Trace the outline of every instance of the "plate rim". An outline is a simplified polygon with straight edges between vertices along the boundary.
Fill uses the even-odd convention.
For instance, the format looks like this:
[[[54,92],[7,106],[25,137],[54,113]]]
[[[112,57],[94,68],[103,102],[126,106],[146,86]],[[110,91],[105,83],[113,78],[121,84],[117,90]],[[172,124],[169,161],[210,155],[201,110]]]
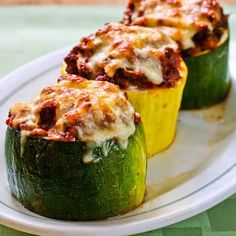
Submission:
[[[42,218],[46,222],[36,222],[39,224],[32,224],[32,215],[27,216],[23,213],[17,213],[15,217],[23,215],[23,219],[20,220],[13,217],[12,214],[15,210],[3,209],[8,207],[0,203],[0,223],[9,227],[15,228],[15,229],[29,233],[35,233],[55,235],[63,235],[63,227],[70,226],[65,233],[68,235],[74,235],[77,233],[81,233],[84,235],[103,235],[106,233],[111,232],[116,226],[116,232],[112,231],[113,235],[134,234],[160,228],[183,220],[198,214],[210,208],[236,192],[236,181],[227,181],[227,185],[211,197],[210,196],[204,201],[198,203],[198,206],[191,210],[184,208],[180,211],[176,212],[175,217],[166,215],[165,222],[157,222],[156,217],[149,218],[135,222],[129,222],[121,224],[105,225],[112,222],[110,221],[84,222],[71,222]],[[0,79],[0,87],[1,91],[0,100],[0,105],[11,96],[12,92],[22,87],[35,78],[59,65],[62,57],[64,55],[71,49],[71,47],[67,47],[40,57],[22,66]],[[14,84],[16,75],[25,71],[29,71],[29,70],[34,72],[29,76],[24,78],[18,85]],[[236,177],[236,163],[234,163],[230,172],[223,175],[223,179],[232,174]],[[11,91],[3,89],[7,81],[8,87],[11,86]],[[222,178],[220,178],[214,182],[222,181]],[[43,67],[37,66],[44,63]],[[210,186],[206,186],[205,190]],[[45,223],[50,221],[50,224]],[[48,63],[44,64],[46,60]]]

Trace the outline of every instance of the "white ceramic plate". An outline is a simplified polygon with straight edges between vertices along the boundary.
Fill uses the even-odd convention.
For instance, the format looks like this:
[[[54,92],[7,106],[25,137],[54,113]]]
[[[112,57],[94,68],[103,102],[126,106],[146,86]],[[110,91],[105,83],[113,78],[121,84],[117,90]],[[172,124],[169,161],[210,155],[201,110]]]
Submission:
[[[11,196],[7,181],[4,159],[4,145],[5,121],[10,106],[17,102],[29,100],[38,94],[43,87],[55,83],[63,57],[67,54],[68,49],[64,49],[41,58],[26,65],[0,80],[0,107],[1,111],[0,124],[0,184],[0,223],[16,229],[31,233],[56,236],[65,235],[124,235],[147,231],[171,224],[195,215],[211,207],[236,192],[236,93],[236,68],[232,66],[236,59],[232,55],[230,60],[233,83],[229,98],[223,103],[209,109],[202,111],[181,112],[178,123],[176,140],[168,150],[149,160],[148,164],[147,193],[144,204],[139,208],[125,215],[95,222],[68,222],[44,218],[25,209]],[[231,51],[236,51],[234,46]]]

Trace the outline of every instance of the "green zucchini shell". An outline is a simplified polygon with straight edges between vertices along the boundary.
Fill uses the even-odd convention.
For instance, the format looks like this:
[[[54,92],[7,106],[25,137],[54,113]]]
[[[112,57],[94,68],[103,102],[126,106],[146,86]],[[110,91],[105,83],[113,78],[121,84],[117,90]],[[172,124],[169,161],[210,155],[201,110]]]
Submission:
[[[142,124],[138,124],[135,133],[129,137],[127,149],[122,148],[118,142],[113,140],[105,141],[101,146],[91,149],[93,161],[86,164],[83,160],[84,155],[89,151],[86,144],[82,142],[72,142],[68,143],[49,140],[39,137],[28,136],[25,139],[21,137],[21,133],[15,130],[7,127],[5,147],[5,152],[7,167],[9,185],[12,193],[26,208],[34,212],[47,217],[66,220],[97,220],[125,213],[137,207],[142,203],[145,191],[146,165],[146,158],[145,139]]]
[[[228,59],[229,37],[222,45],[211,51],[201,54],[197,56],[193,56],[185,57],[184,60],[187,66],[188,70],[188,76],[185,88],[183,94],[181,109],[196,109],[210,106],[211,105],[216,104],[224,100],[228,93],[230,86],[230,81],[228,73]]]

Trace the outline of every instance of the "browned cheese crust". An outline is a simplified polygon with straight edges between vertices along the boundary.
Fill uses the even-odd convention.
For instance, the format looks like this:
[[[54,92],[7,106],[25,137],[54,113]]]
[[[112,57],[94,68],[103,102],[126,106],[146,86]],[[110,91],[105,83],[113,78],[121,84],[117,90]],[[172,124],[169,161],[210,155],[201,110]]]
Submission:
[[[18,103],[11,107],[8,119],[6,123],[10,127],[24,132],[25,134],[35,136],[41,136],[48,139],[67,142],[76,141],[94,141],[99,142],[108,139],[127,139],[135,130],[135,124],[140,122],[140,116],[136,113],[123,92],[114,84],[104,81],[90,81],[75,75],[60,76],[57,85],[47,87],[42,90],[39,96],[31,101],[27,102]]]
[[[129,0],[123,21],[126,25],[138,25],[152,27],[157,27],[176,41],[179,45],[183,56],[196,55],[204,51],[213,49],[217,47],[226,29],[228,29],[228,16],[224,14],[222,9],[217,0]]]
[[[76,45],[65,59],[67,73],[79,75],[89,79],[101,81],[108,81],[119,85],[122,89],[137,88],[170,87],[174,87],[180,78],[181,80],[181,58],[178,49],[178,45],[172,40],[160,31],[146,27],[134,26],[128,26],[118,23],[110,23],[99,30],[93,35],[82,39],[78,45]]]

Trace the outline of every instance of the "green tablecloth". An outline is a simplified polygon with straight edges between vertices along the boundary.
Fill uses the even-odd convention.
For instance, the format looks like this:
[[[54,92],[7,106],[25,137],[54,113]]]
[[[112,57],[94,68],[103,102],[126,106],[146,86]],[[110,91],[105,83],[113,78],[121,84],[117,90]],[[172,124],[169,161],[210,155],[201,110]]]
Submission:
[[[49,7],[14,7],[0,8],[0,78],[14,69],[35,58],[58,49],[77,43],[81,36],[85,36],[96,30],[100,26],[107,22],[120,20],[122,13],[122,7],[107,7],[103,6],[89,7],[58,7],[53,6]],[[141,235],[186,236],[236,236],[236,194],[220,204],[205,212],[182,222],[172,225],[162,229],[149,232]],[[226,9],[231,15],[230,19],[232,40],[236,39],[236,7],[232,7],[226,6]],[[0,225],[0,236],[27,236],[28,234],[17,231]]]

